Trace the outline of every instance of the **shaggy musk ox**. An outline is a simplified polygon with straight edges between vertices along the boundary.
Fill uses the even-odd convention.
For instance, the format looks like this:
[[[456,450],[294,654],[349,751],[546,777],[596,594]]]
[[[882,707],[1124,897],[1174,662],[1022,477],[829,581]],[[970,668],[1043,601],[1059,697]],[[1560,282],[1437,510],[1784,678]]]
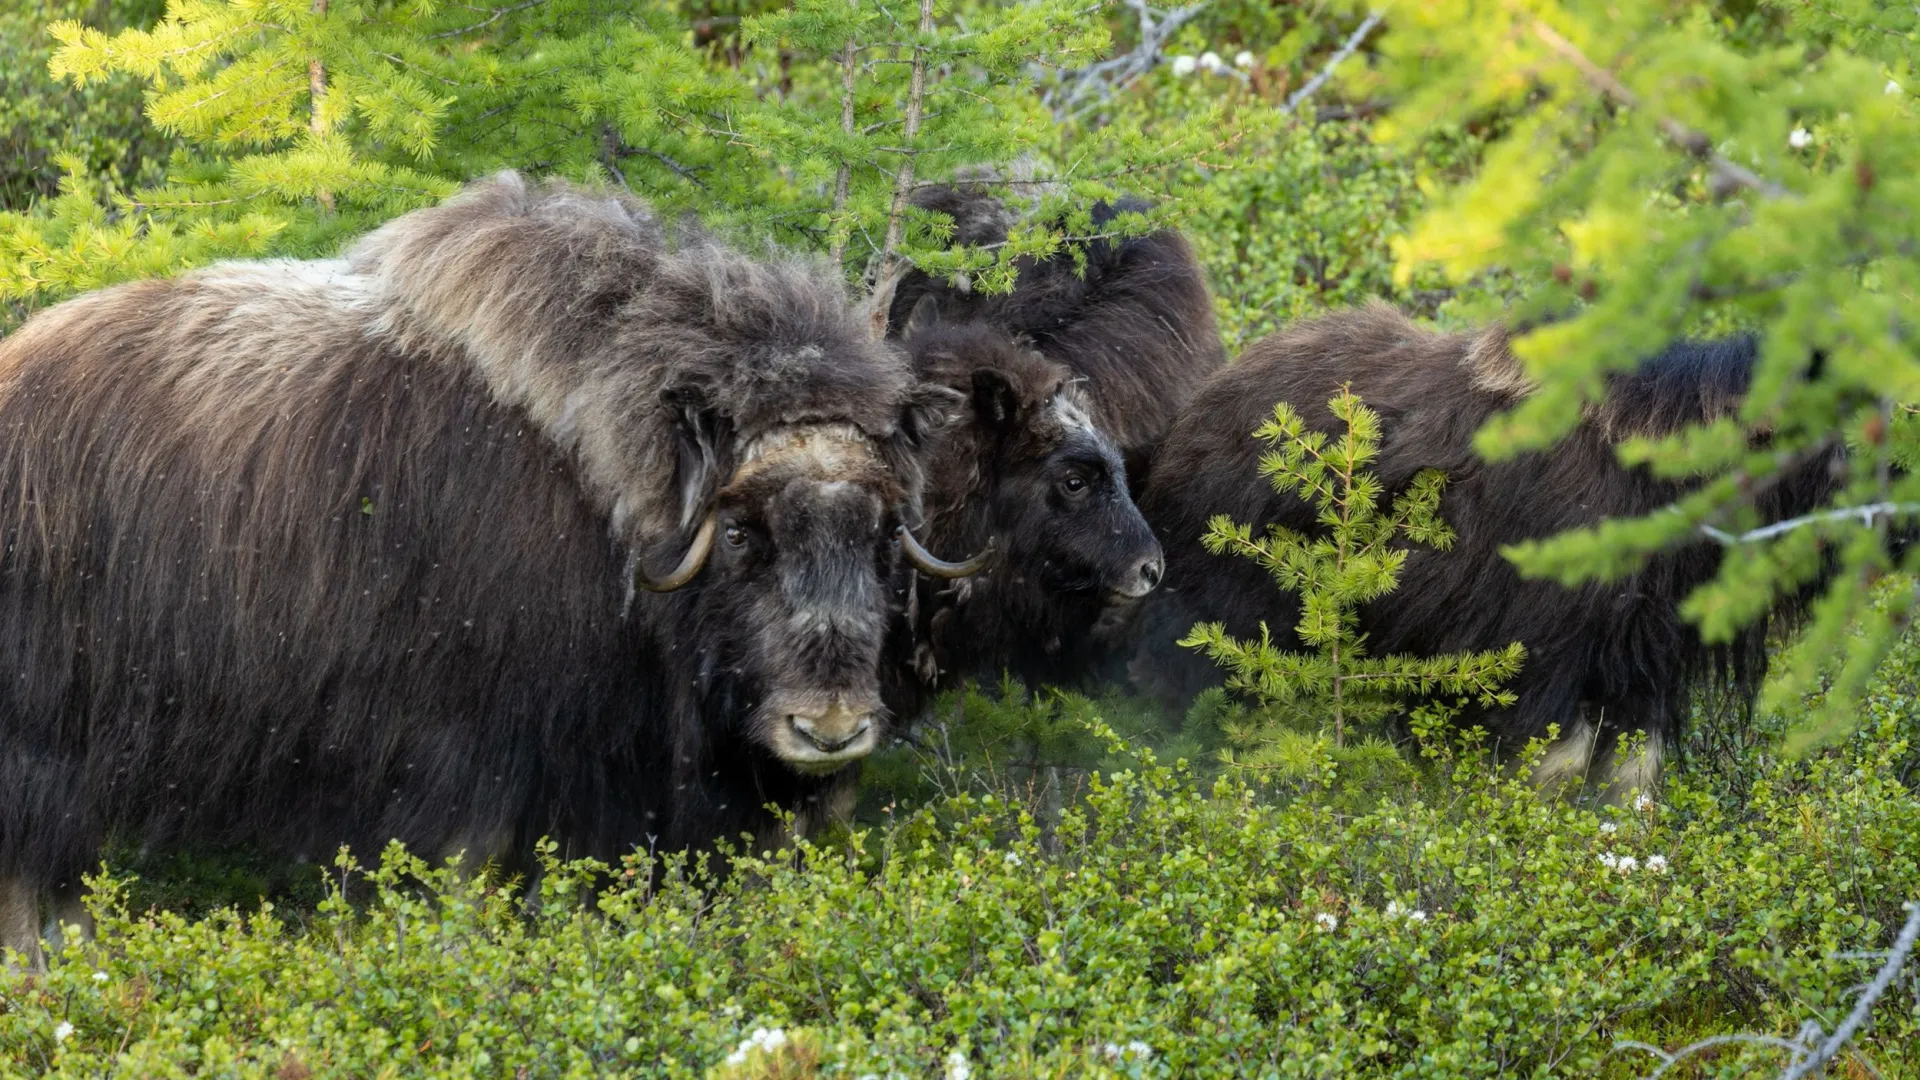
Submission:
[[[1012,292],[989,295],[915,271],[900,282],[891,304],[891,326],[902,327],[922,298],[932,298],[943,321],[983,323],[1030,347],[1084,381],[1082,391],[1093,422],[1119,446],[1131,471],[1132,491],[1141,491],[1152,451],[1205,378],[1226,362],[1204,274],[1189,244],[1178,231],[1164,230],[1141,236],[1080,242],[1043,260],[1021,259]],[[999,199],[975,184],[930,187],[915,195],[915,205],[953,219],[955,243],[982,246],[1005,241],[1017,218]],[[1132,198],[1094,205],[1090,214],[1094,230],[1102,230],[1122,213],[1147,211],[1149,204]]]
[[[0,608],[0,943],[32,951],[43,903],[64,904],[106,834],[149,844],[242,842],[313,858],[345,841],[367,852],[396,836],[426,855],[513,856],[547,833],[575,854],[690,845],[776,826],[763,804],[794,808],[803,823],[849,792],[851,763],[881,741],[880,649],[898,614],[899,559],[925,554],[895,526],[917,519],[922,453],[960,404],[951,390],[919,385],[898,350],[871,339],[830,267],[746,258],[696,234],[672,244],[642,205],[503,176],[377,230],[339,261],[236,263],[90,294],[39,315],[0,346],[0,485],[6,490]]]
[[[942,322],[930,300],[923,299],[903,331],[920,379],[966,393],[970,407],[928,460],[925,536],[937,551],[995,550],[984,571],[958,580],[926,579],[917,584],[911,611],[915,626],[914,672],[888,701],[896,715],[917,713],[923,694],[961,676],[997,677],[1004,667],[1028,681],[1071,681],[1083,672],[1086,631],[1110,605],[1133,602],[1156,586],[1163,572],[1163,553],[1128,492],[1120,451],[1094,421],[1072,373],[982,322]]]
[[[917,681],[895,702],[896,711],[917,710],[921,693],[964,675],[995,676],[1007,667],[1029,681],[1070,682],[1086,677],[1096,653],[1096,625],[1154,589],[1162,573],[1162,553],[1131,500],[1151,451],[1195,386],[1224,360],[1203,275],[1185,240],[1174,232],[1080,245],[1084,275],[1070,250],[1021,264],[1012,293],[989,296],[912,271],[897,285],[889,324],[911,353],[920,378],[963,392],[973,406],[930,464],[926,533],[937,550],[974,551],[991,541],[999,553],[986,572],[958,583],[922,581],[915,598]],[[931,187],[916,195],[916,205],[951,217],[959,244],[989,244],[1004,240],[1015,219],[998,199],[973,185]],[[1094,207],[1096,228],[1142,203]]]
[[[1207,658],[1173,644],[1197,621],[1223,621],[1234,635],[1256,635],[1262,619],[1278,634],[1297,623],[1297,606],[1251,561],[1207,554],[1197,542],[1212,515],[1312,532],[1318,528],[1313,508],[1293,495],[1277,495],[1256,470],[1265,445],[1250,436],[1279,400],[1291,404],[1313,428],[1333,433],[1338,423],[1325,406],[1344,382],[1382,417],[1382,441],[1375,469],[1390,494],[1430,466],[1449,475],[1440,511],[1459,536],[1451,552],[1412,548],[1398,590],[1362,611],[1362,626],[1374,655],[1493,649],[1518,639],[1528,648],[1513,709],[1483,719],[1510,747],[1559,723],[1562,737],[1541,767],[1542,780],[1571,778],[1597,758],[1619,791],[1648,786],[1657,774],[1660,750],[1687,716],[1689,682],[1701,675],[1725,676],[1750,699],[1765,665],[1765,625],[1753,626],[1729,646],[1708,647],[1677,613],[1683,597],[1715,574],[1722,549],[1706,541],[1666,553],[1626,579],[1571,588],[1522,577],[1499,552],[1501,546],[1592,524],[1603,517],[1643,515],[1675,500],[1686,486],[1619,463],[1614,450],[1626,437],[1665,433],[1734,411],[1746,389],[1757,349],[1753,339],[1677,344],[1611,382],[1607,398],[1558,446],[1491,465],[1474,453],[1471,438],[1490,416],[1518,402],[1531,389],[1500,330],[1449,336],[1424,330],[1383,304],[1299,325],[1256,344],[1199,392],[1162,447],[1157,476],[1142,506],[1169,553],[1168,582],[1143,611],[1132,675],[1141,688],[1178,701],[1219,680]],[[1835,485],[1830,457],[1796,469],[1757,497],[1757,509],[1768,521],[1793,516],[1819,505]],[[1619,734],[1649,732],[1649,752],[1627,761],[1610,761]]]

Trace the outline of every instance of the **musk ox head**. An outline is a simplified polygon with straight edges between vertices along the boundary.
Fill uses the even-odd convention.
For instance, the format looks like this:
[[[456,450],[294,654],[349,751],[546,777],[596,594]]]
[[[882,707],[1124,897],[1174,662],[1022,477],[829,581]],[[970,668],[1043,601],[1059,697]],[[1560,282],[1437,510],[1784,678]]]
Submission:
[[[637,565],[634,583],[645,592],[674,593],[669,647],[693,658],[696,709],[724,729],[804,775],[830,774],[880,747],[887,731],[879,684],[882,644],[902,608],[903,567],[912,564],[951,577],[972,573],[980,563],[948,564],[926,557],[909,530],[917,503],[910,479],[919,472],[917,457],[957,411],[960,396],[940,386],[913,389],[894,432],[879,439],[845,423],[805,422],[781,425],[731,448],[725,445],[729,424],[716,409],[681,392],[675,396],[684,413],[679,435],[683,481],[691,491],[709,487],[696,476],[723,459],[736,461],[728,476],[711,489],[676,568],[659,578]]]
[[[942,323],[934,299],[922,297],[902,335],[924,379],[959,389],[971,405],[959,429],[944,447],[931,483],[930,499],[950,503],[933,509],[961,528],[942,527],[939,534],[950,546],[976,546],[989,538],[999,553],[993,573],[1006,594],[999,600],[1019,608],[1032,599],[1069,594],[1104,604],[1137,600],[1158,585],[1164,567],[1162,550],[1129,494],[1125,467],[1115,442],[1093,422],[1069,370],[984,322]]]

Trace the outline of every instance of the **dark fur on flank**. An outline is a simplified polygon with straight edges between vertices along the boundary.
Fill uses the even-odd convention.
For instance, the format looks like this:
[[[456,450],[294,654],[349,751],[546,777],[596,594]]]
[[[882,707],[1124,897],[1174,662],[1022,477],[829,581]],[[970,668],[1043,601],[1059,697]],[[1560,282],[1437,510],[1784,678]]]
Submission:
[[[746,258],[696,234],[670,243],[642,204],[502,176],[374,232],[341,261],[237,263],[96,292],[42,313],[0,346],[0,667],[0,944],[31,951],[39,904],[74,885],[109,833],[151,845],[236,841],[314,860],[349,842],[366,855],[396,836],[424,855],[517,856],[545,834],[574,854],[686,846],[774,826],[762,804],[808,810],[845,795],[851,772],[794,767],[780,713],[828,698],[878,715],[880,646],[898,610],[893,522],[917,519],[921,454],[958,405],[951,391],[920,387],[897,350],[871,341],[829,267]],[[635,559],[658,574],[674,564],[709,505],[730,527],[699,577],[676,593],[634,593]]]
[[[1074,682],[1085,676],[1090,645],[1086,632],[1112,604],[1131,604],[1156,585],[1163,571],[1162,552],[1129,493],[1118,446],[1092,421],[1072,372],[981,322],[946,323],[924,299],[904,330],[920,379],[966,394],[969,407],[929,460],[925,535],[936,552],[953,557],[995,545],[996,558],[986,571],[954,581],[919,578],[915,600],[915,672],[888,702],[900,716],[918,712],[924,694],[970,675],[996,679],[1004,668],[1031,682]]]
[[[1068,249],[1043,260],[1022,260],[1012,293],[988,296],[914,271],[900,282],[891,306],[891,326],[902,327],[922,297],[933,297],[945,322],[986,322],[1084,379],[1083,393],[1097,425],[1117,443],[1133,472],[1136,494],[1144,482],[1152,451],[1205,378],[1226,362],[1204,273],[1186,239],[1176,230],[1164,230],[1141,236],[1080,244],[1085,260],[1084,277]],[[915,205],[953,218],[957,243],[974,245],[1003,242],[1017,220],[998,198],[974,184],[929,187],[915,195]],[[1095,205],[1090,216],[1097,232],[1123,212],[1144,212],[1150,204],[1131,198]]]
[[[1132,672],[1141,687],[1178,701],[1219,680],[1218,671],[1202,656],[1173,644],[1197,621],[1222,621],[1235,635],[1255,635],[1263,619],[1278,636],[1297,622],[1297,604],[1250,561],[1206,553],[1196,542],[1215,513],[1248,523],[1317,531],[1313,509],[1296,497],[1277,495],[1255,470],[1264,445],[1250,436],[1279,400],[1291,404],[1311,427],[1332,433],[1338,423],[1325,406],[1344,382],[1382,417],[1382,443],[1375,469],[1389,493],[1401,491],[1418,469],[1439,468],[1449,476],[1440,512],[1459,534],[1451,552],[1412,548],[1398,590],[1362,612],[1362,627],[1374,655],[1493,649],[1519,639],[1530,651],[1516,683],[1517,706],[1487,721],[1507,744],[1595,720],[1602,749],[1630,730],[1670,739],[1687,716],[1689,683],[1702,674],[1728,677],[1749,702],[1765,669],[1765,623],[1751,627],[1728,647],[1706,646],[1677,610],[1685,595],[1715,574],[1722,549],[1706,540],[1664,554],[1624,580],[1566,588],[1550,581],[1522,579],[1499,547],[1592,524],[1603,517],[1644,515],[1675,500],[1687,486],[1617,462],[1615,446],[1632,435],[1656,435],[1731,412],[1745,394],[1757,350],[1753,339],[1678,343],[1611,382],[1609,394],[1563,443],[1497,464],[1483,462],[1471,445],[1478,428],[1531,391],[1500,330],[1447,336],[1420,328],[1391,308],[1379,304],[1310,321],[1259,342],[1199,392],[1162,447],[1161,464],[1142,506],[1169,553],[1168,584],[1148,602]],[[1832,493],[1832,460],[1825,457],[1791,473],[1757,500],[1764,521],[1810,511]]]

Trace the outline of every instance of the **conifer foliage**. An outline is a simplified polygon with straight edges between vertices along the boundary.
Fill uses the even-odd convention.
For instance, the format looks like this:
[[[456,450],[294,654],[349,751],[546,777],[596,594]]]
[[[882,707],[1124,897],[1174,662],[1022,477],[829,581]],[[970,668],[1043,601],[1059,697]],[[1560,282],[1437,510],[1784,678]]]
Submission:
[[[1219,623],[1201,623],[1180,644],[1201,649],[1228,671],[1227,686],[1254,698],[1262,708],[1255,714],[1238,713],[1221,726],[1241,765],[1258,766],[1288,760],[1298,733],[1330,728],[1333,749],[1343,749],[1349,729],[1376,730],[1382,721],[1406,711],[1409,697],[1469,698],[1486,707],[1511,705],[1515,697],[1499,687],[1518,672],[1525,651],[1518,642],[1498,651],[1428,657],[1368,656],[1358,609],[1394,591],[1412,544],[1447,551],[1456,535],[1437,514],[1446,478],[1437,470],[1424,470],[1383,510],[1383,484],[1367,469],[1379,452],[1379,415],[1345,387],[1327,405],[1345,431],[1336,438],[1307,427],[1302,417],[1284,401],[1253,435],[1271,445],[1258,470],[1281,495],[1293,494],[1315,506],[1323,534],[1311,536],[1273,525],[1261,536],[1224,515],[1214,517],[1202,542],[1210,552],[1250,558],[1271,573],[1278,587],[1299,597],[1301,618],[1293,630],[1305,652],[1284,638],[1278,645],[1264,623],[1258,640],[1238,641]]]
[[[1920,569],[1920,550],[1901,543],[1920,520],[1920,341],[1912,313],[1920,276],[1920,117],[1914,98],[1920,19],[1909,6],[1858,0],[1764,0],[1758,5],[1675,5],[1653,0],[1548,0],[1523,4],[1439,0],[1395,6],[1383,48],[1402,94],[1388,124],[1403,139],[1445,119],[1496,118],[1505,135],[1490,146],[1477,176],[1433,207],[1400,246],[1400,272],[1438,263],[1459,280],[1496,266],[1540,283],[1516,317],[1536,328],[1514,344],[1540,391],[1480,434],[1481,450],[1497,458],[1550,442],[1570,430],[1603,389],[1604,378],[1684,334],[1737,325],[1759,332],[1763,345],[1750,392],[1738,417],[1663,438],[1628,441],[1623,457],[1669,476],[1698,478],[1698,491],[1669,509],[1522,546],[1511,553],[1525,572],[1569,582],[1624,574],[1653,552],[1706,542],[1725,548],[1717,578],[1690,597],[1683,611],[1710,641],[1720,641],[1832,570],[1809,623],[1762,704],[1790,709],[1816,687],[1828,692],[1800,736],[1822,740],[1850,728],[1866,681],[1917,611],[1912,587],[1876,605],[1874,583],[1891,569]],[[1781,475],[1842,445],[1849,450],[1844,481],[1830,507],[1786,522],[1761,520],[1752,504]]]
[[[106,283],[238,254],[323,254],[387,217],[442,199],[464,181],[504,166],[631,189],[672,218],[695,213],[715,228],[839,256],[852,277],[876,284],[906,261],[992,289],[1010,285],[1013,261],[1092,230],[1086,206],[1122,191],[1163,197],[1171,171],[1218,164],[1259,116],[1236,122],[1215,108],[1145,130],[1139,118],[1107,117],[1098,138],[1066,153],[1064,129],[1042,102],[1042,83],[1102,55],[1111,43],[1100,9],[1065,0],[1012,3],[939,0],[811,0],[693,12],[656,0],[171,0],[157,24],[109,33],[70,19],[53,24],[52,74],[80,88],[119,74],[145,82],[147,119],[182,144],[159,183],[114,192],[73,173],[59,199],[0,217],[0,295],[31,307]],[[909,206],[916,186],[1022,160],[1002,185],[1024,203],[1052,199],[1056,205],[992,250],[954,250],[945,239],[951,224]],[[1123,234],[1156,224],[1134,213],[1112,226]]]

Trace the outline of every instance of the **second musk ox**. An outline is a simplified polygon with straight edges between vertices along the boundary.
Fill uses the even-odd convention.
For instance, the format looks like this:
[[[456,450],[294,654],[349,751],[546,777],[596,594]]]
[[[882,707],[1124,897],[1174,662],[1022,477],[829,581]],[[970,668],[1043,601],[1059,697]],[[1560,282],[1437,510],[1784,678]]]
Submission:
[[[1220,678],[1205,657],[1174,644],[1197,621],[1221,621],[1236,636],[1257,636],[1261,621],[1290,641],[1298,604],[1251,561],[1208,554],[1197,542],[1213,515],[1311,533],[1319,529],[1313,508],[1293,494],[1277,494],[1256,471],[1265,446],[1250,434],[1284,400],[1312,427],[1333,434],[1338,424],[1325,405],[1345,383],[1381,416],[1382,438],[1374,469],[1390,497],[1422,469],[1439,468],[1449,477],[1439,512],[1459,535],[1451,551],[1412,547],[1397,591],[1363,609],[1360,623],[1372,653],[1434,654],[1499,648],[1516,639],[1528,648],[1512,709],[1480,719],[1510,748],[1558,724],[1561,737],[1540,768],[1543,782],[1593,772],[1619,792],[1652,784],[1663,748],[1687,717],[1690,685],[1702,676],[1724,676],[1750,701],[1766,662],[1764,620],[1727,645],[1709,646],[1678,613],[1683,598],[1715,574],[1723,550],[1707,539],[1663,553],[1623,579],[1572,586],[1522,578],[1500,548],[1621,516],[1645,515],[1675,501],[1689,486],[1620,464],[1615,450],[1628,437],[1662,435],[1734,412],[1745,394],[1758,348],[1752,339],[1677,344],[1611,380],[1606,396],[1559,445],[1493,464],[1480,459],[1471,442],[1485,420],[1516,403],[1532,389],[1501,330],[1445,335],[1420,328],[1388,306],[1377,304],[1296,326],[1259,342],[1201,390],[1163,445],[1159,469],[1142,505],[1169,553],[1168,583],[1141,616],[1132,671],[1138,687],[1180,701]],[[1782,520],[1819,506],[1835,489],[1831,454],[1794,467],[1753,499],[1762,520]],[[1618,735],[1647,732],[1646,752],[1616,760]]]
[[[380,228],[338,261],[236,263],[96,292],[42,313],[0,345],[0,485],[5,491],[0,603],[0,943],[31,952],[44,909],[66,901],[106,835],[146,844],[244,842],[311,859],[348,842],[367,852],[396,837],[424,855],[521,856],[544,834],[574,854],[685,846],[777,827],[764,804],[793,808],[803,824],[849,793],[850,770],[885,734],[877,665],[899,607],[894,582],[919,548],[895,527],[917,519],[922,453],[959,404],[951,390],[920,385],[896,349],[871,339],[833,270],[805,262],[753,260],[692,233],[671,242],[643,205],[504,175]]]
[[[968,675],[995,677],[1005,668],[1030,681],[1071,682],[1087,676],[1095,654],[1095,628],[1106,614],[1131,604],[1158,585],[1163,555],[1133,502],[1129,481],[1143,474],[1148,456],[1193,388],[1224,361],[1208,292],[1190,248],[1176,232],[1164,231],[1128,239],[1081,241],[1047,259],[1023,261],[1011,294],[988,295],[914,271],[901,281],[891,304],[891,326],[910,352],[920,377],[963,393],[971,406],[929,464],[926,533],[935,550],[970,551],[992,543],[999,552],[986,571],[958,582],[922,581],[914,605],[918,629],[917,680],[901,709],[916,708],[917,695]],[[1002,242],[1016,222],[1001,200],[973,185],[929,188],[916,196],[917,206],[952,218],[957,243],[975,245]],[[1138,204],[1094,207],[1096,229]]]

